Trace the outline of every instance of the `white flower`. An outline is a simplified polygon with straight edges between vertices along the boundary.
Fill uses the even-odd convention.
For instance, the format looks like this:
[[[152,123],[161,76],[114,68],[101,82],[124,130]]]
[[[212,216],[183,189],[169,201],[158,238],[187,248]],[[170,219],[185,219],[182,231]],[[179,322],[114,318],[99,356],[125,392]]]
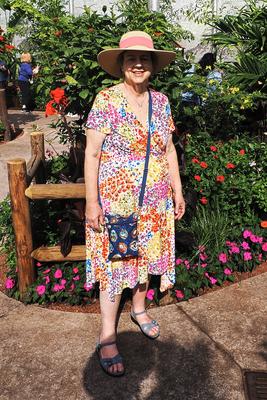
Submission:
[[[256,162],[254,161],[250,162],[249,164],[251,167],[256,166]]]

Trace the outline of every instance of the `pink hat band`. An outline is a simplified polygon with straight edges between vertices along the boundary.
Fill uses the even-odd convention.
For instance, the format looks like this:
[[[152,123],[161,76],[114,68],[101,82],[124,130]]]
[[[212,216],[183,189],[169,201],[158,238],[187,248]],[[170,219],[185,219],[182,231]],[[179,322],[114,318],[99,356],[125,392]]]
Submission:
[[[119,45],[120,49],[125,49],[130,47],[139,46],[146,47],[150,49],[154,49],[153,42],[150,38],[138,36],[134,36],[136,37],[130,37],[122,38]]]

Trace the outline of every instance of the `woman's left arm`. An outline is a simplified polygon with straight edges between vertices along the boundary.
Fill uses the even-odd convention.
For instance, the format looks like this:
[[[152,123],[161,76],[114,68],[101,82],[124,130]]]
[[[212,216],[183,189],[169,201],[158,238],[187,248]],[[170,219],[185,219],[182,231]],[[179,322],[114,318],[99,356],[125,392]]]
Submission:
[[[171,183],[172,191],[173,189],[174,207],[175,219],[181,219],[185,212],[185,203],[182,192],[182,187],[180,175],[179,171],[179,167],[177,155],[175,147],[172,138],[171,134],[166,147],[166,155],[169,167],[169,172]]]

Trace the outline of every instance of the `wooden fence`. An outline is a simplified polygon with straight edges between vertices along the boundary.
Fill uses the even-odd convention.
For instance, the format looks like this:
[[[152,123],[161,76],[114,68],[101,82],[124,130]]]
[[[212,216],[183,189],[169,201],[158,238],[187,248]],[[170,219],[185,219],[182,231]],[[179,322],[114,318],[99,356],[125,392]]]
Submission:
[[[42,246],[33,250],[32,229],[29,200],[54,199],[80,199],[85,198],[85,184],[45,184],[45,160],[44,137],[43,133],[34,131],[31,135],[31,158],[27,164],[25,160],[20,158],[9,160],[7,164],[13,224],[15,236],[19,290],[22,300],[28,287],[33,283],[36,278],[36,273],[34,265],[34,260],[45,262],[78,261],[85,260],[85,245],[79,245],[72,246],[71,252],[65,257],[60,253],[60,246],[47,247]]]

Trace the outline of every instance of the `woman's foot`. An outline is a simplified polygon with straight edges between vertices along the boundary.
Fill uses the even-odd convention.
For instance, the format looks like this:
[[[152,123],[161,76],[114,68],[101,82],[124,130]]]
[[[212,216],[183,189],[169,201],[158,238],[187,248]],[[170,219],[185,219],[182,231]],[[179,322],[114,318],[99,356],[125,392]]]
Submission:
[[[99,357],[102,368],[109,374],[113,376],[120,376],[125,373],[124,372],[124,366],[116,344],[115,340],[111,339],[110,338],[105,340],[100,338],[100,340],[98,345],[97,346],[97,350]],[[105,366],[101,361],[107,359],[111,360],[110,361],[106,363],[104,362]]]
[[[154,320],[148,315],[146,310],[144,309],[141,311],[133,310],[132,308],[131,313],[132,320],[138,324],[141,330],[144,334],[150,338],[154,339],[158,337],[160,333],[160,329],[158,323]]]

